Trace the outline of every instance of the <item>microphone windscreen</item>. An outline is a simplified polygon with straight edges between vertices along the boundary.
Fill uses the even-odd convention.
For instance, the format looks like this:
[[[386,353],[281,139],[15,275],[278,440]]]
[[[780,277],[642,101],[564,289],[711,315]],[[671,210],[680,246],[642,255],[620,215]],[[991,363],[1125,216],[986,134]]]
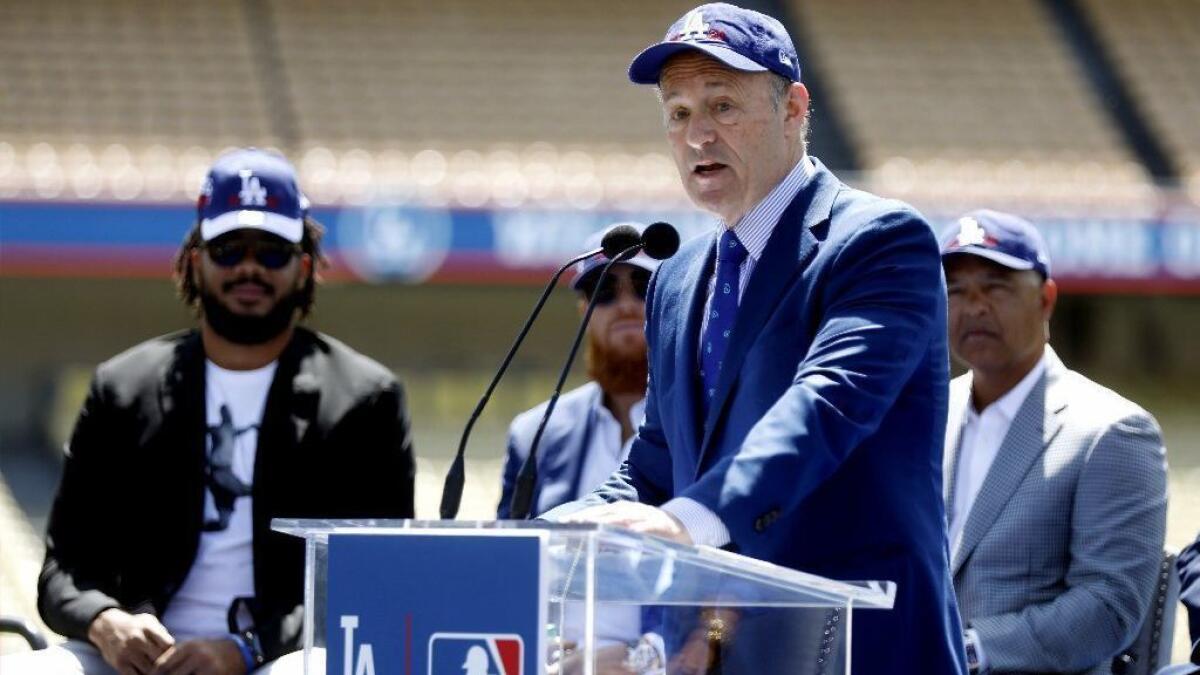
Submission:
[[[612,259],[624,251],[641,243],[642,238],[636,228],[626,223],[612,228],[602,237],[601,247],[606,258]],[[636,255],[636,250],[627,254],[623,259],[628,259]]]
[[[642,235],[643,250],[649,257],[660,260],[668,259],[677,252],[680,244],[680,238],[676,229],[670,224],[663,222],[656,222],[646,227]]]

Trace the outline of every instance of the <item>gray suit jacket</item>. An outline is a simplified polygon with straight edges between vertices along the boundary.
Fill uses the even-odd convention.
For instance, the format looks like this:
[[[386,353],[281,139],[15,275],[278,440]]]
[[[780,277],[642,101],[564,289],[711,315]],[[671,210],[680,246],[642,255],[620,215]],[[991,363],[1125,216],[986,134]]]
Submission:
[[[1167,497],[1166,460],[1160,429],[1152,416],[1140,407],[1071,370],[1047,347],[1047,369],[1016,415],[970,511],[959,544],[951,552],[951,571],[964,626],[976,629],[990,668],[997,672],[1049,673],[1076,672],[1110,674],[1110,659],[1134,639],[1148,607],[1164,544]],[[948,517],[952,519],[960,433],[969,400],[971,373],[952,380],[945,457],[945,495]]]

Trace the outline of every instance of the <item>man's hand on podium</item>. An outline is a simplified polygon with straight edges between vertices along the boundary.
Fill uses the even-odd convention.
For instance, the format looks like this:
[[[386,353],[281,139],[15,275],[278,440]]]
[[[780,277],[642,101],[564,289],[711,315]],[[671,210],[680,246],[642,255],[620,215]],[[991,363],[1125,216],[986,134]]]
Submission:
[[[692,545],[692,539],[680,520],[673,515],[659,508],[632,501],[618,501],[613,503],[590,507],[578,511],[566,518],[566,522],[587,522],[622,527],[637,533],[657,536],[686,545]]]

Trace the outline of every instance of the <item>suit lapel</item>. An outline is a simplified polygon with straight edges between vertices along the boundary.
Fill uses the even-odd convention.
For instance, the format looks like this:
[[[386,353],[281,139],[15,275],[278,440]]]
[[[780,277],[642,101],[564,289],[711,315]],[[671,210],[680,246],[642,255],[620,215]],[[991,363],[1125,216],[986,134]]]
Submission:
[[[686,274],[675,291],[674,296],[681,298],[682,321],[675,323],[677,334],[675,338],[675,378],[676,398],[682,398],[670,413],[680,415],[687,448],[697,450],[694,459],[699,462],[698,440],[702,421],[697,414],[701,408],[698,358],[701,320],[707,293],[707,280],[715,264],[715,233],[702,238],[704,244],[693,251],[694,260],[686,265]]]
[[[1063,412],[1068,407],[1068,401],[1066,387],[1062,379],[1067,369],[1053,349],[1047,344],[1046,351],[1046,396],[1045,407],[1046,411],[1043,429],[1043,446],[1048,448],[1061,429],[1065,419]]]
[[[972,376],[969,371],[960,382],[961,386],[951,385],[948,409],[947,428],[943,458],[943,494],[947,518],[952,523],[954,516],[953,512],[957,474],[957,469],[961,447],[961,435],[963,424],[970,398]]]
[[[817,241],[810,229],[828,220],[834,199],[841,186],[840,182],[815,159],[816,172],[808,184],[803,187],[782,215],[775,227],[745,289],[724,360],[708,418],[705,422],[700,461],[697,467],[702,466],[718,421],[721,417],[737,380],[748,352],[785,293],[802,273],[817,247]],[[692,333],[698,341],[699,323]]]
[[[192,522],[188,525],[199,535],[204,519],[204,504],[207,427],[205,403],[206,378],[205,371],[205,356],[199,332],[192,332],[178,344],[174,357],[168,363],[161,376],[159,394],[163,429],[176,429],[175,435],[184,454],[178,461],[185,468],[181,474],[187,482],[180,489],[190,493]]]
[[[268,395],[261,423],[255,460],[255,481],[252,489],[257,497],[261,486],[265,487],[272,473],[270,467],[277,466],[278,457],[287,457],[301,441],[316,416],[320,397],[319,373],[315,372],[313,359],[307,357],[314,349],[314,335],[302,328],[297,328],[292,340],[281,356]]]
[[[562,471],[571,475],[569,499],[575,499],[580,493],[580,486],[585,457],[589,454],[591,442],[596,432],[597,417],[599,408],[604,405],[603,392],[598,384],[592,383],[594,390],[593,395],[588,398],[588,405],[585,415],[585,425],[572,425],[572,433],[566,448],[583,448],[583,452],[575,452],[557,453],[564,456]],[[589,486],[589,492],[596,486]]]
[[[959,545],[952,553],[952,574],[956,575],[962,566],[1002,512],[1036,460],[1044,454],[1045,449],[1061,427],[1061,413],[1066,406],[1058,387],[1062,366],[1054,352],[1047,346],[1045,374],[1033,388],[1015,416],[967,517]]]
[[[585,406],[583,410],[556,408],[555,418],[559,418],[561,409],[564,418],[571,421],[560,428],[565,429],[551,445],[548,438],[544,437],[538,460],[539,477],[534,502],[540,514],[555,505],[576,499],[580,488],[583,466],[595,432],[597,411],[603,404],[603,393],[598,384],[591,382],[585,385],[589,390],[587,398],[582,400]],[[578,423],[578,412],[582,412],[583,424]],[[551,429],[547,428],[546,434],[551,433]],[[589,491],[596,486],[589,486]],[[555,431],[561,429],[556,425]]]

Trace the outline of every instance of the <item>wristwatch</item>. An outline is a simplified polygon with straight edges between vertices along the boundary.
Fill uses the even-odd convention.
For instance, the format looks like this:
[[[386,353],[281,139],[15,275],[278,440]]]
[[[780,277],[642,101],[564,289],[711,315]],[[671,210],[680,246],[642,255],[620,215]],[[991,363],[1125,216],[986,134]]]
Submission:
[[[233,641],[237,644],[249,673],[265,663],[265,658],[260,640],[253,624],[245,625],[239,620],[243,615],[253,617],[251,606],[254,602],[254,598],[246,597],[234,598],[227,615],[228,627]]]
[[[965,647],[967,660],[968,672],[972,675],[976,675],[981,672],[980,664],[977,647],[969,634],[964,636]]]

